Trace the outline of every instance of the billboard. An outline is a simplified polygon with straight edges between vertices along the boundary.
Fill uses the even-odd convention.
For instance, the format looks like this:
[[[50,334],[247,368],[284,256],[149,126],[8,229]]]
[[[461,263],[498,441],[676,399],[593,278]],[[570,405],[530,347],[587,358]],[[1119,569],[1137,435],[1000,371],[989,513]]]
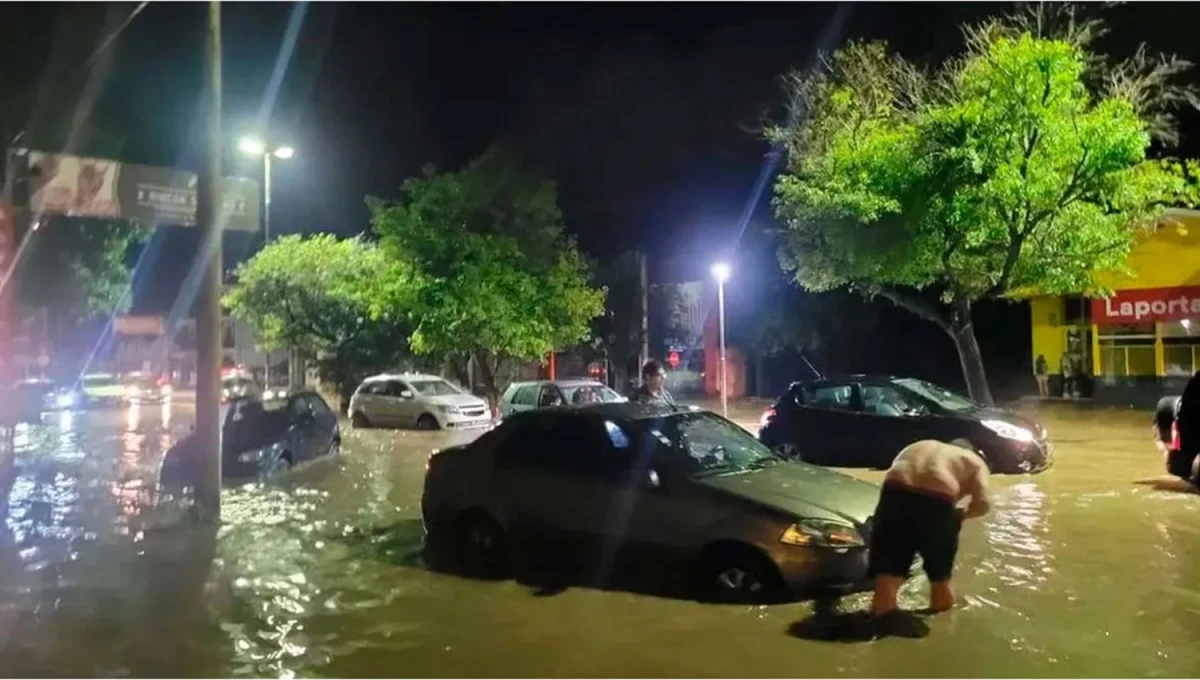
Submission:
[[[1200,318],[1200,287],[1191,286],[1185,287],[1140,289],[1117,291],[1110,297],[1091,300],[1091,319],[1096,325],[1139,324]]]
[[[32,151],[27,154],[28,166],[29,209],[35,214],[59,214],[71,216],[130,220],[149,226],[192,226],[196,225],[197,177],[194,173],[166,168],[126,163],[113,160]],[[219,217],[226,230],[257,231],[260,223],[260,196],[258,183],[250,179],[226,177],[222,187],[223,207]]]

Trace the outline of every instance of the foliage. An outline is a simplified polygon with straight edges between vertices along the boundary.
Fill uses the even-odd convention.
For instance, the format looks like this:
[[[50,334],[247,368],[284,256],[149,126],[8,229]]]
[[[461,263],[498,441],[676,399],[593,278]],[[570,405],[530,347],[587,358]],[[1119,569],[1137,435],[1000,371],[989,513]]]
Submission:
[[[1089,49],[1100,28],[1096,22],[1076,20],[1070,6],[1036,10],[966,30],[966,51],[934,72],[925,72],[876,43],[850,43],[812,73],[793,75],[788,84],[796,125],[772,129],[769,136],[786,150],[789,166],[776,182],[776,211],[790,231],[780,261],[804,287],[816,291],[845,287],[883,296],[938,324],[955,339],[972,395],[986,403],[990,398],[969,315],[973,301],[1018,293],[1098,292],[1093,277],[1097,270],[1120,269],[1140,231],[1153,223],[1166,206],[1194,200],[1197,194],[1178,160],[1148,158],[1151,141],[1171,142],[1175,136],[1169,107],[1196,97],[1171,79],[1187,66],[1173,59],[1148,60],[1144,51],[1127,61],[1112,65]],[[936,295],[939,302],[905,291],[913,289]]]
[[[344,395],[365,375],[390,368],[406,356],[408,332],[408,302],[411,280],[403,266],[385,255],[378,247],[360,238],[339,239],[329,234],[317,234],[306,237],[291,235],[276,239],[236,269],[236,282],[223,300],[231,315],[248,323],[254,330],[263,349],[283,347],[302,349],[318,356],[324,377],[336,383]]]
[[[413,295],[415,327],[411,346],[416,353],[476,358],[486,387],[493,397],[498,396],[497,373],[506,359],[538,360],[554,349],[577,343],[588,336],[590,322],[603,311],[604,293],[589,285],[589,268],[571,239],[564,237],[555,184],[527,174],[515,158],[501,150],[493,150],[458,172],[437,172],[432,168],[404,183],[400,201],[370,200],[373,227],[386,251],[411,269],[416,285]]]

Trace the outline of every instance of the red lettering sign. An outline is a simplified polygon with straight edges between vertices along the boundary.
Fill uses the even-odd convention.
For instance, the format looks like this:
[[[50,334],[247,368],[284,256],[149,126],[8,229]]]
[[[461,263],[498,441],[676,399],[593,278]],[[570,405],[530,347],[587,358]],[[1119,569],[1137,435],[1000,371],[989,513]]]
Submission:
[[[1093,323],[1100,325],[1129,324],[1144,324],[1166,321],[1176,321],[1186,319],[1200,319],[1200,286],[1117,291],[1112,297],[1093,299],[1091,303],[1091,315]]]

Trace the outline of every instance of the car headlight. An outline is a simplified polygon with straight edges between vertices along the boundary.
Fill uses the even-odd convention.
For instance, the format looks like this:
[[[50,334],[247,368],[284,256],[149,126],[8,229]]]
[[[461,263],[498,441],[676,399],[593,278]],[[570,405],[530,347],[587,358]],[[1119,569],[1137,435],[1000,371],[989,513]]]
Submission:
[[[863,538],[856,528],[848,524],[825,520],[802,519],[787,528],[780,538],[780,542],[789,545],[805,547],[846,548],[855,547],[861,547],[865,545]]]
[[[1023,442],[1032,442],[1036,440],[1033,434],[1030,430],[1000,420],[982,420],[981,424],[994,432],[1001,437]]]
[[[68,408],[74,406],[76,402],[76,397],[74,393],[65,393],[57,396],[55,402],[57,407],[62,408]]]
[[[271,447],[263,447],[265,448],[254,449],[242,452],[237,457],[237,461],[240,463],[248,464],[260,462],[267,454]]]
[[[459,407],[452,405],[441,405],[437,407],[444,413],[449,414],[456,414],[460,413]]]

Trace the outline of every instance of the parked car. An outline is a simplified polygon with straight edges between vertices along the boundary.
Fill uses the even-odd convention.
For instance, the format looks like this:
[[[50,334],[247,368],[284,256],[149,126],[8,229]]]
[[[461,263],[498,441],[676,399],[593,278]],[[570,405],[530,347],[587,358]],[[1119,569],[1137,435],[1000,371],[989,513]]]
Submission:
[[[12,396],[18,419],[25,422],[35,422],[39,420],[42,413],[73,410],[80,407],[84,401],[84,396],[81,390],[70,385],[66,385],[44,378],[37,378],[18,381],[14,384]]]
[[[1029,473],[1042,471],[1054,462],[1044,426],[1004,409],[985,408],[956,393],[926,381],[910,378],[856,375],[845,378],[796,383],[762,416],[759,440],[785,457],[825,466],[887,469],[904,446],[922,439],[950,440],[961,438],[970,441],[995,473]]]
[[[598,403],[619,403],[627,401],[625,397],[598,381],[590,379],[564,379],[566,380],[519,382],[510,384],[500,399],[498,407],[500,417],[506,417],[519,412],[559,405],[580,405]]]
[[[1166,471],[1171,475],[1195,484],[1200,482],[1200,459],[1193,455],[1185,454],[1182,449],[1178,424],[1183,404],[1183,398],[1178,396],[1168,396],[1160,399],[1156,407],[1154,430],[1156,443],[1163,454]]]
[[[436,451],[429,457],[422,499],[422,514],[430,556],[452,557],[468,572],[496,576],[509,571],[516,544],[548,546],[555,552],[610,553],[608,547],[636,547],[648,564],[673,570],[700,598],[737,602],[768,602],[821,587],[847,588],[860,584],[866,575],[866,547],[879,488],[834,471],[782,459],[738,426],[707,411],[679,411],[663,405],[613,403],[589,406],[549,408],[515,414],[471,443]]]
[[[293,466],[325,456],[336,455],[340,452],[341,434],[336,415],[320,395],[312,391],[296,392],[282,400],[269,402],[243,397],[233,399],[222,407],[222,478],[228,481],[275,478],[287,473]],[[175,490],[193,486],[202,468],[194,434],[190,434],[169,450],[161,463],[159,476],[162,487]]]
[[[80,380],[80,386],[87,405],[110,406],[120,405],[125,397],[125,389],[116,375],[104,373],[84,374]]]
[[[486,401],[467,392],[438,376],[407,373],[376,375],[363,381],[352,396],[348,409],[348,416],[355,427],[414,427],[425,430],[481,427],[491,425],[491,419]]]
[[[124,399],[129,404],[158,404],[163,403],[169,399],[172,390],[170,384],[164,377],[152,374],[142,373],[128,375],[125,381],[125,392]]]

